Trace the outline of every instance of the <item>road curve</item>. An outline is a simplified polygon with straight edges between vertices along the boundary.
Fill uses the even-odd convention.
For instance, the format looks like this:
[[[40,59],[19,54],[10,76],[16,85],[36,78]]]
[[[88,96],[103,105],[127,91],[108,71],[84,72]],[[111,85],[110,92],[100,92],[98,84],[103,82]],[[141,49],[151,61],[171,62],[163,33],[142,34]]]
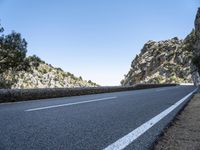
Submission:
[[[104,149],[108,150],[115,149],[127,149],[146,150],[150,148],[152,144],[163,129],[188,100],[195,88],[194,86],[177,86],[175,87],[169,87],[149,89],[133,91],[119,92],[80,96],[57,98],[52,99],[0,104],[0,149],[5,150],[16,149],[22,150],[33,149],[38,150],[42,149],[55,150],[55,149],[66,150],[95,150]]]

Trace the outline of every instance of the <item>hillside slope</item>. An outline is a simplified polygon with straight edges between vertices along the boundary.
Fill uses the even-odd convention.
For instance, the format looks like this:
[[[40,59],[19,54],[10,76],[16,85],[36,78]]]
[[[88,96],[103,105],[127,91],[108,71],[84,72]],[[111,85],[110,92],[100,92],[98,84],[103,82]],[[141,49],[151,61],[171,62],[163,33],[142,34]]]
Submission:
[[[48,64],[36,57],[30,57],[31,61],[31,67],[29,71],[22,71],[18,72],[15,76],[15,78],[17,81],[13,86],[12,84],[12,88],[55,88],[74,87],[93,87],[98,86],[97,84],[89,80],[90,81],[83,80],[82,77],[79,77],[79,78],[68,72],[64,72],[62,69],[53,67],[52,65]]]
[[[144,46],[141,51],[139,55],[138,54],[132,62],[130,71],[126,74],[124,79],[121,82],[122,85],[132,85],[136,83],[183,83],[192,82],[191,73],[191,63],[193,55],[193,48],[195,41],[195,33],[193,30],[184,40],[180,40],[176,37],[169,40],[161,41],[158,42],[154,41],[148,41]]]

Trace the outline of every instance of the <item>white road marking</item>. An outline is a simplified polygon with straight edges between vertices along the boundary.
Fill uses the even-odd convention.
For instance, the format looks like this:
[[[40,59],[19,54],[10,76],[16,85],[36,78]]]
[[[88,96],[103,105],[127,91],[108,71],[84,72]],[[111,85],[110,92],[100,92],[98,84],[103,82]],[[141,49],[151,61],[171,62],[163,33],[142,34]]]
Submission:
[[[159,114],[143,124],[126,135],[115,142],[104,149],[105,150],[121,150],[125,148],[140,136],[157,123],[171,112],[186,100],[198,89],[196,89],[190,93],[174,104]]]
[[[158,89],[156,90],[157,92],[161,91],[170,90],[168,89]]]
[[[103,98],[91,100],[84,101],[71,103],[64,104],[54,105],[43,107],[28,109],[24,111],[29,111],[27,112],[31,111],[34,111],[48,109],[60,107],[69,106],[81,104],[87,103],[91,103],[94,102],[108,100],[115,99],[118,97],[105,97],[107,98]]]
[[[162,91],[175,89],[180,87],[178,86],[174,86],[176,87],[168,87],[157,89],[156,90],[157,92]]]
[[[180,83],[180,85],[194,85],[194,83]]]

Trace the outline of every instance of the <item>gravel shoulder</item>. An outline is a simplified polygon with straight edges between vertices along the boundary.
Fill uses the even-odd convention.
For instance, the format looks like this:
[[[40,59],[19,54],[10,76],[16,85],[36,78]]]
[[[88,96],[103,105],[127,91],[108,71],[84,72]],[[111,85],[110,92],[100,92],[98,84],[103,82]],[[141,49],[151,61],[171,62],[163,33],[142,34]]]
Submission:
[[[165,131],[158,141],[155,144],[153,149],[156,150],[200,150],[200,94],[196,94],[188,104],[183,110],[175,119],[172,123]]]

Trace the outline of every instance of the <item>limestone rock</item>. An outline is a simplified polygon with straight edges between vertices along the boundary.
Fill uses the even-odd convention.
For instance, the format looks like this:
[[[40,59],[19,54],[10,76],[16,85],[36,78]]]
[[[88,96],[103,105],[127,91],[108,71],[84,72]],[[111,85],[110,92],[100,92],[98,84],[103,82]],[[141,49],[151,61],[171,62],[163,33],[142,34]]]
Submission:
[[[191,64],[193,53],[195,40],[194,35],[195,37],[195,33],[193,30],[184,40],[180,40],[176,37],[168,40],[163,41],[159,41],[157,42],[152,40],[147,42],[142,49],[139,55],[137,55],[131,64],[131,68],[129,72],[125,75],[125,77],[121,82],[122,85],[132,85],[138,83],[185,83],[192,82],[191,73]]]
[[[21,88],[19,89],[28,88],[57,88],[76,87],[94,87],[98,86],[97,84],[90,81],[89,82],[80,78],[76,77],[72,74],[68,72],[64,72],[62,69],[58,68],[56,68],[42,61],[40,61],[38,66],[36,68],[34,65],[31,67],[31,71],[22,71],[17,74],[16,75],[15,77],[17,81],[12,87],[13,88]]]

